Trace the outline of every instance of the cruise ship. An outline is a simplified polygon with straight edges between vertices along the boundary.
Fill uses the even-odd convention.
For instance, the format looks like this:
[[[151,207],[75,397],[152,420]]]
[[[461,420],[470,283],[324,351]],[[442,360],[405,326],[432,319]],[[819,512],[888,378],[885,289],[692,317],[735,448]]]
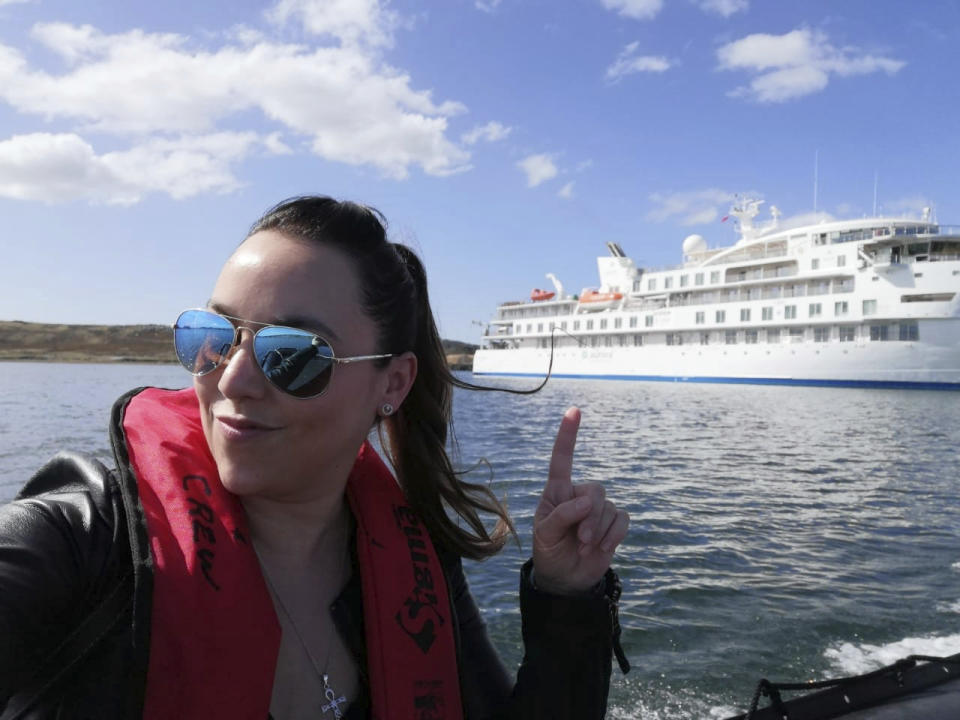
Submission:
[[[571,295],[554,275],[547,273],[554,289],[534,289],[528,301],[503,302],[487,325],[473,363],[473,374],[501,376],[576,377],[635,380],[935,389],[960,389],[960,227],[941,226],[927,208],[920,218],[880,217],[824,222],[803,227],[780,227],[778,209],[771,207],[771,220],[754,224],[762,200],[745,199],[731,209],[740,237],[733,246],[710,248],[700,235],[691,235],[682,242],[683,264],[654,271],[637,267],[616,242],[607,243],[609,255],[598,258],[599,286]]]

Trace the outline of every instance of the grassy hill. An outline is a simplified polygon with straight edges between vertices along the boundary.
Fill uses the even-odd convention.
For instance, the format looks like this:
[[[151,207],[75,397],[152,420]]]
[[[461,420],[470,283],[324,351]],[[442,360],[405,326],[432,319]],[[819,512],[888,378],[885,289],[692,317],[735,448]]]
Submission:
[[[0,360],[18,360],[68,362],[126,362],[175,363],[172,327],[160,325],[77,325],[34,323],[18,321],[0,321]],[[443,344],[450,364],[455,369],[469,369],[476,346],[452,340],[444,340]]]

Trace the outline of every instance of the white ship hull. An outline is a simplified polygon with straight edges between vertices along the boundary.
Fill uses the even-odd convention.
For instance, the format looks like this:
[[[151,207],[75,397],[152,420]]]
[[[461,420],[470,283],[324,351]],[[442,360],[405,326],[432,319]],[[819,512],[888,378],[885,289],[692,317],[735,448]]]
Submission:
[[[555,348],[551,373],[553,377],[656,381],[765,384],[936,389],[960,389],[960,319],[937,323],[942,343],[872,343],[868,341],[843,343],[792,343],[744,345],[671,346]],[[479,375],[544,377],[550,365],[550,349],[527,348],[503,351],[479,349],[474,356],[473,373]]]

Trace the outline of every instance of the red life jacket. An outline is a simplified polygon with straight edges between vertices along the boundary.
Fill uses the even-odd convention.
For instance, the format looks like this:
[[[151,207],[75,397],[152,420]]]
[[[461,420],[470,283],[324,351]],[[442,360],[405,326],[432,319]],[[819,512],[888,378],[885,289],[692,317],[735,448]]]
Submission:
[[[194,389],[178,391],[147,389],[131,399],[122,422],[147,526],[153,562],[153,586],[149,666],[143,717],[149,720],[194,717],[264,720],[268,714],[281,634],[274,608],[251,544],[246,517],[238,498],[223,488],[203,433]],[[443,570],[425,528],[405,500],[399,486],[374,449],[365,442],[347,481],[347,497],[357,525],[356,543],[361,575],[372,716],[375,720],[418,718],[456,720],[462,717],[452,613]]]

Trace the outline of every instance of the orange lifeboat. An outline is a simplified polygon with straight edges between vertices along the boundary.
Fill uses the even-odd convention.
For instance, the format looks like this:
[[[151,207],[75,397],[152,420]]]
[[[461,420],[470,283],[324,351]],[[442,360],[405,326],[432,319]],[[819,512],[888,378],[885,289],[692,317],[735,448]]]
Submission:
[[[535,302],[540,301],[545,301],[554,298],[555,294],[553,291],[549,291],[535,288],[531,292],[531,300]]]
[[[589,310],[596,310],[605,309],[613,306],[623,299],[623,294],[619,292],[601,292],[594,290],[584,290],[579,297],[579,302],[582,309]]]

